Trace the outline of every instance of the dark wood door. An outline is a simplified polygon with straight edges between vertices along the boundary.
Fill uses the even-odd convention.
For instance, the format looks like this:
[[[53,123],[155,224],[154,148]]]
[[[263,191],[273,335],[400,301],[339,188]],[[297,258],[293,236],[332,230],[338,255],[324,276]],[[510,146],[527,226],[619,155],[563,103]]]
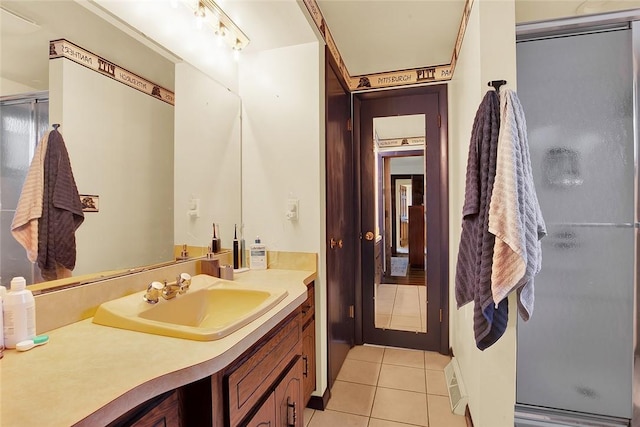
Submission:
[[[361,239],[360,265],[362,305],[362,320],[363,342],[369,343],[439,351],[443,353],[448,352],[448,216],[446,110],[446,85],[355,94],[359,102],[354,102],[354,122],[359,125],[353,129],[358,141],[356,158],[359,166],[359,199],[358,216],[360,232],[364,237],[367,232],[384,229],[384,224],[375,224],[375,155],[373,151],[373,118],[420,114],[425,114],[426,140],[425,157],[425,184],[426,250],[425,277],[428,299],[427,307],[426,333],[375,328],[375,240]]]
[[[354,199],[353,195],[354,183],[353,150],[348,123],[350,116],[350,95],[341,85],[333,66],[329,62],[330,56],[327,52],[326,79],[326,217],[327,244],[326,257],[327,279],[327,320],[329,389],[332,386],[348,352],[354,343],[354,318],[349,314],[354,307],[355,284],[354,280],[355,270],[355,252],[358,251],[355,238]]]

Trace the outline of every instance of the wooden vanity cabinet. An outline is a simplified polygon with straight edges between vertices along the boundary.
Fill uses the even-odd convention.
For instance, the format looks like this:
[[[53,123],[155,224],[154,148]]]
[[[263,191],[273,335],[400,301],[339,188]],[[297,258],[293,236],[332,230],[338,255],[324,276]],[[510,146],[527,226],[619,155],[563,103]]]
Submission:
[[[316,367],[315,344],[315,299],[314,284],[313,282],[308,285],[307,296],[307,300],[301,305],[302,313],[302,322],[303,326],[302,335],[302,351],[303,373],[303,395],[305,407],[307,405],[316,386]]]
[[[290,395],[289,403],[295,406],[300,419],[304,405],[302,401],[302,310],[299,306],[295,311],[276,326],[259,341],[221,372],[220,389],[216,390],[215,381],[212,381],[214,409],[217,402],[223,401],[222,410],[213,414],[214,426],[233,426],[260,425],[269,426],[269,395],[274,393],[275,417],[271,421],[273,426],[278,426],[277,422],[283,419],[279,411],[284,381],[294,388],[297,381],[300,397],[294,397],[295,393],[288,391],[284,394]],[[291,380],[291,374],[295,379]]]

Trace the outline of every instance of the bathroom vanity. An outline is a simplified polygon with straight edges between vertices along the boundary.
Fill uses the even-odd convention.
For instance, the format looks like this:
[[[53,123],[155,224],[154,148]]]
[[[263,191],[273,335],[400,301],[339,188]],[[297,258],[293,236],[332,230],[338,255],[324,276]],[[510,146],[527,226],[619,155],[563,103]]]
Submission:
[[[303,426],[303,408],[315,386],[315,367],[314,272],[308,271],[269,269],[238,274],[233,282],[248,286],[256,284],[286,288],[288,295],[272,309],[239,330],[221,339],[204,342],[137,332],[94,324],[90,318],[46,332],[51,337],[48,344],[23,353],[6,350],[2,365],[2,395],[12,398],[3,399],[0,422],[6,426],[47,425],[55,426],[68,425],[88,426],[103,425],[164,425],[168,426],[207,425],[221,426],[260,425],[265,421],[277,426]]]

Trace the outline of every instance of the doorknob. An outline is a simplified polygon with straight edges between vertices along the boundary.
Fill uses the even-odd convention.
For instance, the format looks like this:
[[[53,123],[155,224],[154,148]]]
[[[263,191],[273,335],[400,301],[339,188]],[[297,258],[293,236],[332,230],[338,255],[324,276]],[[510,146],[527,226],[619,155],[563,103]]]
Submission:
[[[364,236],[367,241],[372,241],[374,238],[375,237],[373,232],[369,231],[365,233],[365,236]]]
[[[331,238],[330,241],[330,247],[331,249],[335,249],[336,247],[341,248],[343,247],[343,240],[341,239],[337,240],[333,238]]]

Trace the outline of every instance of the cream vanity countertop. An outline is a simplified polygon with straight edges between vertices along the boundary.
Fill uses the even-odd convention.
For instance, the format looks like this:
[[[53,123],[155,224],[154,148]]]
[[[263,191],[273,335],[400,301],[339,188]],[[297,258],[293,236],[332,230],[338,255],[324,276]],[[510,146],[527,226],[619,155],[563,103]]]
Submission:
[[[64,426],[77,424],[87,426],[105,425],[132,408],[162,393],[216,373],[234,360],[303,302],[306,298],[306,285],[315,279],[316,275],[313,271],[282,270],[270,269],[266,270],[253,270],[236,274],[234,281],[247,285],[271,285],[287,289],[289,295],[275,307],[259,318],[229,336],[216,341],[202,342],[141,333],[94,324],[88,319],[47,332],[49,343],[26,352],[6,350],[0,364],[1,405],[0,426]]]

